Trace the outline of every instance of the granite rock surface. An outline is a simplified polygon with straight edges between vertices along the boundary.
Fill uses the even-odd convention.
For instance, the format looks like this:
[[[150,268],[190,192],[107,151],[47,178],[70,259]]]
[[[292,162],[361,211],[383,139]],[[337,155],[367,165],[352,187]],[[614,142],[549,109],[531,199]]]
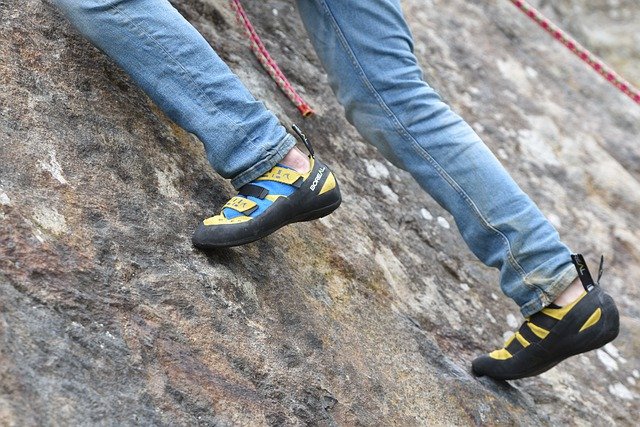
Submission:
[[[346,123],[290,0],[245,1],[246,8],[272,54],[319,114],[303,123],[317,150],[340,178],[345,203],[336,213],[320,221],[290,226],[257,243],[207,254],[192,248],[189,237],[200,219],[215,212],[233,193],[231,186],[209,169],[200,142],[169,121],[113,62],[79,36],[47,0],[0,1],[0,425],[560,425],[634,425],[640,405],[640,108],[566,53],[506,1],[411,0],[404,3],[426,78],[472,125],[559,230],[567,243],[594,263],[602,252],[607,258],[603,285],[617,300],[622,314],[620,336],[611,346],[570,360],[539,377],[508,383],[474,378],[468,370],[473,357],[501,345],[504,335],[521,323],[517,306],[500,294],[496,273],[479,263],[462,242],[451,218],[403,172],[389,164]],[[303,120],[258,65],[225,2],[212,0],[178,0],[173,3],[201,32],[253,92],[287,124]]]

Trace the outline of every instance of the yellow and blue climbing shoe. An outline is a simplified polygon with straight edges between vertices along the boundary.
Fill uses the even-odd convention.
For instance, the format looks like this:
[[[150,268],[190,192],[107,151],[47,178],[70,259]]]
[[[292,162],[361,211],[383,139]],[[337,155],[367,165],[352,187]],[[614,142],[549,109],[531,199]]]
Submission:
[[[505,343],[503,348],[477,358],[472,363],[472,369],[475,375],[491,377],[500,380],[511,380],[538,375],[550,369],[566,358],[601,347],[615,339],[619,331],[619,315],[613,299],[600,288],[599,283],[602,272],[602,258],[600,265],[598,280],[594,282],[582,255],[571,255],[584,289],[582,295],[571,304],[561,307],[551,304],[528,318],[514,335]]]
[[[192,238],[194,246],[203,249],[221,248],[241,245],[258,240],[291,223],[314,220],[326,216],[338,208],[341,202],[341,196],[337,181],[327,166],[315,158],[313,150],[307,139],[295,125],[295,130],[309,150],[310,170],[305,174],[301,174],[294,170],[282,165],[277,165],[260,177],[238,189],[239,193],[225,204],[220,214],[206,219],[199,225]]]

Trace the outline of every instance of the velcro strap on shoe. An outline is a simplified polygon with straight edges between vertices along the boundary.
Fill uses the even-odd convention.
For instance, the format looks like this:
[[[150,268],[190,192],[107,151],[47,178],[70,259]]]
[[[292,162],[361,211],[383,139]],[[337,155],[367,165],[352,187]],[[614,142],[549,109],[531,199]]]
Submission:
[[[260,186],[250,184],[246,184],[238,190],[240,195],[256,197],[256,198],[263,199],[269,194],[268,190]]]
[[[257,203],[243,197],[235,196],[224,205],[223,208],[229,208],[241,213],[249,214],[257,209]]]
[[[548,331],[551,330],[558,320],[540,311],[540,312],[536,313],[530,317],[530,322],[539,327]]]
[[[519,331],[518,331],[525,340],[532,344],[538,342],[542,339],[541,337],[535,334],[529,326],[527,322],[526,322],[520,327]]]
[[[276,166],[263,175],[258,178],[257,177],[257,181],[273,181],[282,183],[290,185],[294,185],[302,182],[302,176],[297,172],[291,169]]]
[[[516,354],[516,353],[525,348],[517,339],[513,339],[510,344],[506,347],[506,350],[512,355]]]

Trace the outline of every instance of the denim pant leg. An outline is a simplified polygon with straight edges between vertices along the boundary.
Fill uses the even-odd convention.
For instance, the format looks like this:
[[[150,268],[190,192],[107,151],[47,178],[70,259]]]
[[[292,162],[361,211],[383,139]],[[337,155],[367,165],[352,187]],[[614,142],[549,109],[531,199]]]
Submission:
[[[434,90],[425,83],[413,52],[412,38],[397,0],[298,0],[299,9],[312,41],[329,76],[330,83],[340,102],[345,108],[348,119],[368,141],[374,145],[393,163],[409,171],[422,187],[452,214],[465,241],[476,256],[487,265],[500,269],[502,290],[519,305],[524,316],[535,313],[549,303],[577,277],[570,260],[570,251],[560,240],[557,232],[526,194],[516,184],[495,157],[471,128],[441,100]]]
[[[169,117],[186,130],[196,135],[204,144],[209,162],[221,176],[232,179],[232,184],[237,188],[253,180],[273,167],[295,145],[295,141],[262,102],[256,101],[239,80],[204,39],[178,12],[167,0],[53,0],[78,30],[93,43],[117,62]]]

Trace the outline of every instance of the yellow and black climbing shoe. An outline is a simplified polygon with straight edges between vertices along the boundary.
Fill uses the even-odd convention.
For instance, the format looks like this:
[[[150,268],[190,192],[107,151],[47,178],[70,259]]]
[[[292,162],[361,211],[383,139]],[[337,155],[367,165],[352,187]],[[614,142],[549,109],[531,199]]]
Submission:
[[[615,339],[619,331],[619,315],[613,299],[601,290],[599,283],[602,272],[602,258],[597,282],[593,281],[582,255],[572,255],[572,259],[585,290],[577,300],[566,306],[560,307],[553,304],[530,316],[520,328],[505,344],[503,348],[477,358],[472,363],[472,369],[475,375],[486,376],[501,380],[512,380],[537,375],[543,373],[568,357],[599,348]]]
[[[314,152],[304,134],[294,124],[294,129],[308,148],[311,168],[306,174],[301,174],[294,170],[282,165],[277,165],[260,177],[239,189],[239,194],[225,204],[220,214],[206,219],[199,225],[192,238],[194,246],[204,249],[221,248],[241,245],[258,240],[291,223],[314,220],[326,216],[338,208],[341,202],[340,190],[333,174],[326,165],[314,158]]]

